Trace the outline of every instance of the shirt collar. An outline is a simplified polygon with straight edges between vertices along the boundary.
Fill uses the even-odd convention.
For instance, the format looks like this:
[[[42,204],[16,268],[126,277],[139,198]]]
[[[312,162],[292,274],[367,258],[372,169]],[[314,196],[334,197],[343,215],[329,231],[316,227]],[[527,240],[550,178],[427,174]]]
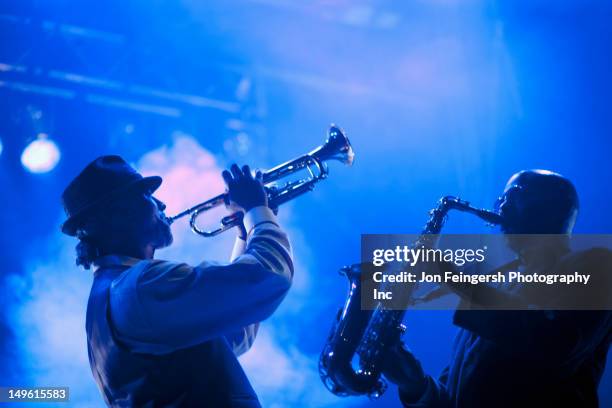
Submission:
[[[143,260],[140,259],[122,255],[108,255],[97,258],[94,262],[96,269],[94,273],[97,273],[100,269],[105,268],[119,268],[123,267],[123,269],[128,268],[133,266]]]

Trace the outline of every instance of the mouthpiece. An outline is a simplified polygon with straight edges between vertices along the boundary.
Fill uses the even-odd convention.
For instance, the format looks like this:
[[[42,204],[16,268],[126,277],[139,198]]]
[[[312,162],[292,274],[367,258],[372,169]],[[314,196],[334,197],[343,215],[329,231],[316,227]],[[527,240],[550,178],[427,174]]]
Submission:
[[[481,209],[477,211],[476,215],[477,215],[486,222],[493,225],[499,225],[501,224],[503,219],[501,215],[495,212],[490,211],[482,209]]]

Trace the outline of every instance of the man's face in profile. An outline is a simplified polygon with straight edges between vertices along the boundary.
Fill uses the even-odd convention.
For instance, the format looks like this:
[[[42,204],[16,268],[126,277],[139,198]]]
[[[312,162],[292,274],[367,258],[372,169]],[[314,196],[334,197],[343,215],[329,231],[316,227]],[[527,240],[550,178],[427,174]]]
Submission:
[[[532,246],[534,242],[529,235],[525,235],[528,228],[525,224],[529,219],[529,214],[523,213],[524,209],[524,201],[521,196],[522,192],[520,187],[509,183],[504,190],[504,192],[498,200],[497,208],[499,213],[504,221],[500,226],[502,232],[505,236],[505,240],[508,247],[519,255],[524,250]],[[536,243],[539,238],[535,238]]]
[[[522,218],[520,213],[521,203],[521,197],[522,191],[521,187],[515,184],[510,180],[507,185],[506,185],[502,194],[497,200],[495,204],[495,209],[501,216],[504,221],[501,225],[501,229],[504,234],[517,234],[522,232],[520,230]]]
[[[518,179],[515,174],[507,183],[502,194],[496,201],[495,206],[496,211],[500,214],[503,220],[502,224],[500,225],[502,233],[506,235],[507,246],[517,253],[521,251],[526,244],[525,240],[519,236],[514,234],[524,234],[526,230],[525,224],[528,218],[528,214],[525,214],[525,192],[522,186],[517,183]]]
[[[168,246],[173,242],[173,238],[169,223],[164,213],[166,207],[164,203],[154,197],[148,192],[140,192],[136,193],[130,193],[122,198],[120,203],[117,203],[119,208],[115,207],[121,220],[122,225],[120,230],[126,233],[130,238],[135,240],[144,246],[150,245],[155,249],[163,248]]]
[[[148,237],[149,235],[151,240],[150,242],[155,249],[166,247],[172,244],[173,238],[169,222],[164,212],[166,205],[162,202],[149,194],[145,194],[145,198],[147,201],[150,208],[150,230],[148,231]]]

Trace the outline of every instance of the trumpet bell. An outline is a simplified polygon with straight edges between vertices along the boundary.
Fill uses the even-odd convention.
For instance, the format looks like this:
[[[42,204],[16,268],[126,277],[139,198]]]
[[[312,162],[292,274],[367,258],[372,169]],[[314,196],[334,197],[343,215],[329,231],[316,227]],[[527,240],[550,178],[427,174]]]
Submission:
[[[322,163],[326,161],[333,160],[339,161],[349,166],[353,164],[355,155],[353,149],[349,140],[341,129],[335,125],[332,124],[328,131],[328,137],[325,143],[307,154]]]

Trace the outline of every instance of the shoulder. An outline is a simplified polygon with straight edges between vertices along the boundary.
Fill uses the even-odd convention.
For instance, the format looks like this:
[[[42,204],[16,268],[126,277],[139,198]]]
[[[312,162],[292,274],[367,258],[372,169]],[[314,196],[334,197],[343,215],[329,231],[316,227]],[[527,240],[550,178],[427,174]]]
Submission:
[[[151,312],[155,303],[161,299],[167,298],[181,292],[185,285],[185,279],[178,279],[177,276],[186,276],[194,269],[187,264],[160,260],[143,260],[136,263],[126,270],[111,283],[109,297],[110,315],[115,328],[124,340],[128,338],[146,338],[150,337],[152,327]]]
[[[161,279],[168,279],[170,275],[183,275],[188,273],[194,268],[184,263],[180,263],[162,260],[142,260],[126,270],[112,282],[111,290],[134,288],[144,284],[152,284]]]
[[[596,247],[584,250],[574,251],[565,256],[562,261],[565,264],[578,266],[579,265],[589,267],[593,267],[597,269],[608,269],[612,268],[612,250],[604,247]]]
[[[168,291],[179,291],[184,288],[192,274],[193,268],[187,264],[160,260],[144,260],[135,264],[126,270],[111,283],[109,297],[112,310],[125,312],[129,310],[134,311],[147,307],[151,300],[166,296]]]
[[[591,305],[596,305],[595,309],[606,309],[612,306],[609,292],[612,288],[612,250],[605,248],[598,247],[590,249],[572,252],[565,257],[561,262],[559,270],[560,273],[571,274],[577,273],[589,276],[588,284],[571,286],[572,299],[580,299],[585,301]]]

